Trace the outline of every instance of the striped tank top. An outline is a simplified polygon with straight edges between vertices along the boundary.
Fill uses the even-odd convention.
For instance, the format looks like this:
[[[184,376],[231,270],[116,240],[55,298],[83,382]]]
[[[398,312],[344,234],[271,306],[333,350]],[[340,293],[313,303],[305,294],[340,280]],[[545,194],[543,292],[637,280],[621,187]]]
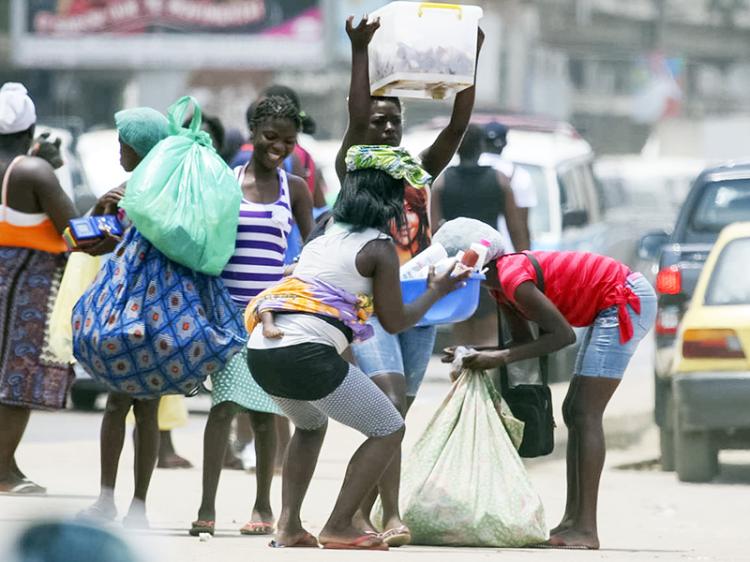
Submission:
[[[243,198],[241,203],[235,251],[221,275],[226,287],[235,303],[242,307],[246,306],[252,298],[281,279],[284,271],[284,256],[287,246],[287,240],[292,227],[293,219],[287,175],[284,170],[278,168],[279,186],[279,196],[276,202],[269,204],[252,203]],[[234,169],[241,186],[245,176],[247,165]]]

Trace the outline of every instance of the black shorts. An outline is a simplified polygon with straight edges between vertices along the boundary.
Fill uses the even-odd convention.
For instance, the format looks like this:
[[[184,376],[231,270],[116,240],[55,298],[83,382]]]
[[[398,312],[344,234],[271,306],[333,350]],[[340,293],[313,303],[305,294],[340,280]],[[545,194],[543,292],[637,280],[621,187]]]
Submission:
[[[254,379],[265,392],[272,396],[305,401],[318,400],[327,396],[341,384],[349,370],[349,365],[332,346],[319,343],[304,343],[292,346],[268,349],[248,349],[248,367]]]

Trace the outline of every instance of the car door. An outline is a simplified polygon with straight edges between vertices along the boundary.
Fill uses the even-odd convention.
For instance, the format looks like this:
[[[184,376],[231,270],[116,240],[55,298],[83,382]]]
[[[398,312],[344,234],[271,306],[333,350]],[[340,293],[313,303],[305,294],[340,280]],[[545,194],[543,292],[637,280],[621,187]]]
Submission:
[[[604,226],[601,220],[601,209],[595,186],[590,164],[586,159],[562,163],[558,168],[557,173],[562,221],[561,250],[580,251],[587,251],[601,253],[606,253],[606,239]]]

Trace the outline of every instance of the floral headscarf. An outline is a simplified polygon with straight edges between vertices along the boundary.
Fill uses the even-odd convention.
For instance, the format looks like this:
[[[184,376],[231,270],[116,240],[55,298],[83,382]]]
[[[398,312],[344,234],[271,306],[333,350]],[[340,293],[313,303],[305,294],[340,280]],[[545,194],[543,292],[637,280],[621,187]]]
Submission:
[[[404,148],[385,145],[356,145],[349,148],[345,159],[347,171],[352,171],[366,169],[376,169],[385,172],[395,179],[404,180],[414,187],[421,188],[429,185],[432,181],[432,176],[426,172],[419,162]]]

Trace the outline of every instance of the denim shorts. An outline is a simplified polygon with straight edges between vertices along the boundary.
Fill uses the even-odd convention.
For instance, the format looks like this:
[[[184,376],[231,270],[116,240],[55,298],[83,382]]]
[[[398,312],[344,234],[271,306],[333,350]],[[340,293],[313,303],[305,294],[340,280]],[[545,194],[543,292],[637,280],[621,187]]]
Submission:
[[[576,360],[574,373],[579,376],[598,377],[621,379],[638,345],[653,326],[656,318],[656,296],[653,288],[641,274],[633,273],[627,280],[628,285],[640,299],[641,310],[639,315],[628,305],[627,310],[633,324],[633,337],[624,344],[620,342],[620,330],[616,305],[603,310],[597,315],[593,324],[586,328]]]
[[[376,317],[372,317],[369,323],[373,326],[374,336],[364,342],[353,345],[352,349],[358,365],[363,372],[370,377],[387,373],[394,373],[403,375],[406,379],[406,396],[415,397],[425,375],[432,353],[436,336],[436,326],[414,327],[399,334],[390,334],[384,330]]]

